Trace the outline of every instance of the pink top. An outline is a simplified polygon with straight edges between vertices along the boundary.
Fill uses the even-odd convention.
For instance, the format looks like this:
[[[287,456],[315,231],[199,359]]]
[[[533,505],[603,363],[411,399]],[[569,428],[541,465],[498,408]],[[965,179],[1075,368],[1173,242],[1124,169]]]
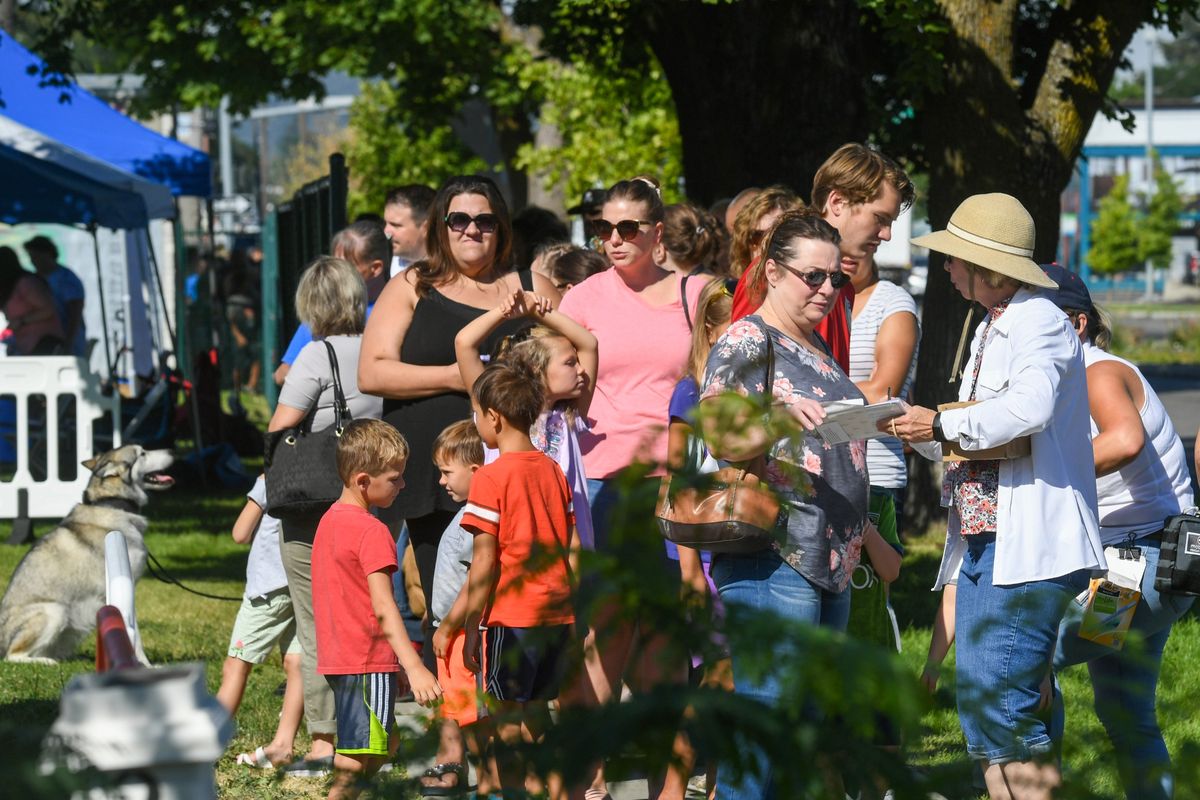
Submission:
[[[44,280],[33,274],[21,276],[3,310],[9,326],[13,331],[13,337],[10,343],[9,355],[26,355],[32,352],[35,346],[48,334],[63,338],[64,332],[55,307],[52,293]],[[22,324],[16,322],[27,316],[42,316],[48,314],[45,319]]]
[[[675,385],[684,373],[690,349],[691,335],[680,298],[679,276],[672,276],[674,287],[671,303],[652,307],[625,284],[615,268],[590,277],[566,293],[559,310],[592,332],[599,343],[599,363],[595,394],[590,408],[591,430],[578,435],[588,479],[609,478],[636,461],[662,465],[667,455],[668,405]],[[688,278],[687,293],[692,317],[702,288],[713,276],[697,275]],[[651,474],[663,474],[659,466]]]

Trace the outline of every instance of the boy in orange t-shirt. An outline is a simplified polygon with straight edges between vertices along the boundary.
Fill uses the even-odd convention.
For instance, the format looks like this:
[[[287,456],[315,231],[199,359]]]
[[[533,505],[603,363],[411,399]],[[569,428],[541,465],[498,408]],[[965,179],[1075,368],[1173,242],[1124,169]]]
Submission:
[[[484,443],[501,451],[497,460],[475,471],[461,525],[475,536],[467,587],[468,597],[463,660],[472,672],[484,671],[486,692],[496,701],[497,764],[502,788],[507,792],[526,789],[526,766],[518,751],[522,741],[539,741],[548,717],[547,702],[555,697],[574,642],[572,592],[579,543],[571,502],[572,494],[560,466],[531,443],[529,429],[543,409],[541,380],[519,368],[502,362],[489,365],[473,386],[474,420]],[[481,621],[487,626],[482,659],[479,650]]]

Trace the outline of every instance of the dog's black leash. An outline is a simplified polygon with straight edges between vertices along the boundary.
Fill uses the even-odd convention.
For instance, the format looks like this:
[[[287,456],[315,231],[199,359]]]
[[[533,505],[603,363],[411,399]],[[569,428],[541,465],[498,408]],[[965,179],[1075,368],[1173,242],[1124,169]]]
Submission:
[[[174,585],[190,593],[210,599],[225,601],[241,602],[243,598],[227,596],[216,595],[193,589],[183,584],[180,580],[169,574],[151,552],[147,548],[147,571],[155,578],[162,582]]]

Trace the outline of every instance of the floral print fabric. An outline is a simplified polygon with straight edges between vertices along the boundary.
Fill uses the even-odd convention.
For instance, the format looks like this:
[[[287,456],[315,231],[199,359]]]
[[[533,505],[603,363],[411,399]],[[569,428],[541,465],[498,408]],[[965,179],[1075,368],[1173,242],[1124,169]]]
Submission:
[[[944,476],[941,505],[949,507],[951,517],[957,516],[961,535],[968,536],[997,531],[996,517],[998,505],[999,472],[1000,464],[999,460],[955,461],[947,465]],[[993,323],[1001,316],[1008,305],[1007,300],[990,309],[987,321],[973,366],[972,387],[969,399],[975,400],[975,390],[981,368],[983,352]]]
[[[869,498],[865,440],[830,446],[812,433],[776,440],[767,453],[765,478],[789,510],[786,534],[773,545],[785,562],[814,585],[834,593],[845,590],[860,559]],[[708,360],[700,400],[731,391],[746,396],[765,392],[768,333],[774,346],[774,377],[772,391],[774,402],[790,408],[806,397],[823,402],[864,398],[859,390],[829,355],[819,356],[753,315],[736,321],[713,347]]]

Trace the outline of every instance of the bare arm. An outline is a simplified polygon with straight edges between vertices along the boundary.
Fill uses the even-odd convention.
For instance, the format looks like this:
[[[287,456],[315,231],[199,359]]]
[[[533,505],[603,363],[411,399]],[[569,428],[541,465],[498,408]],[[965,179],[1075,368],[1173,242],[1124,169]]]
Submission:
[[[248,499],[233,526],[231,534],[234,542],[240,544],[247,544],[251,542],[263,516],[263,510],[258,504]]]
[[[692,548],[680,546],[678,550],[683,589],[687,592],[703,595],[707,593],[707,582],[703,573],[701,560],[698,551]],[[669,470],[677,471],[685,466],[688,437],[692,434],[693,428],[687,423],[672,417],[668,430],[668,441],[667,464]]]
[[[466,392],[456,364],[441,366],[419,366],[400,361],[400,352],[412,321],[417,299],[414,276],[407,271],[388,283],[378,298],[364,332],[358,367],[358,386],[363,392],[390,398],[403,399],[428,397],[447,392]]]
[[[1140,393],[1140,383],[1132,370],[1118,362],[1107,361],[1092,365],[1086,370],[1090,414],[1100,432],[1092,441],[1096,476],[1102,476],[1118,470],[1136,458],[1145,445],[1145,434],[1138,408],[1144,401],[1144,396],[1138,400],[1131,395],[1131,383],[1137,384]]]
[[[385,637],[395,653],[411,684],[415,699],[423,705],[429,705],[441,695],[442,691],[436,679],[423,664],[408,636],[394,598],[391,576],[388,572],[380,570],[366,575],[373,611]]]
[[[303,421],[309,411],[294,408],[280,403],[277,406],[268,425],[268,431],[273,432],[297,426]]]
[[[714,458],[737,462],[749,461],[765,453],[777,438],[770,430],[780,426],[786,431],[793,431],[797,425],[811,432],[827,415],[820,402],[810,398],[804,398],[786,408],[773,405],[769,420],[763,420],[763,414],[749,401],[738,403],[736,399],[717,396],[701,400],[700,420],[703,437]]]
[[[935,689],[940,675],[940,668],[955,639],[955,609],[957,585],[951,583],[944,586],[940,603],[935,620],[929,649],[921,681],[931,693]]]
[[[483,371],[485,366],[481,355],[480,348],[484,340],[501,324],[510,316],[509,310],[512,306],[511,296],[507,301],[481,315],[459,331],[454,340],[458,371],[463,385],[470,389]]]
[[[899,576],[902,560],[901,554],[883,538],[874,524],[867,523],[864,532],[864,543],[871,565],[880,579],[889,584],[895,581]]]
[[[456,633],[464,628],[467,613],[468,599],[468,584],[464,582],[450,610],[439,624],[433,638],[433,646],[435,655],[439,658],[446,658],[450,641]]]
[[[917,324],[915,316],[908,312],[897,312],[887,317],[880,327],[875,341],[874,366],[868,379],[856,384],[870,403],[876,403],[886,399],[888,395],[898,396],[907,377],[917,342]]]
[[[586,416],[594,394],[599,361],[598,350],[598,340],[589,330],[559,311],[552,309],[547,313],[542,315],[541,320],[545,325],[561,334],[574,346],[580,362],[587,375],[587,383],[576,402],[576,408],[580,415]]]
[[[465,666],[472,672],[478,674],[481,668],[478,650],[480,640],[479,625],[494,584],[497,555],[497,539],[494,535],[479,533],[475,534],[472,560],[467,581],[468,601],[464,626],[466,638],[463,657]]]

